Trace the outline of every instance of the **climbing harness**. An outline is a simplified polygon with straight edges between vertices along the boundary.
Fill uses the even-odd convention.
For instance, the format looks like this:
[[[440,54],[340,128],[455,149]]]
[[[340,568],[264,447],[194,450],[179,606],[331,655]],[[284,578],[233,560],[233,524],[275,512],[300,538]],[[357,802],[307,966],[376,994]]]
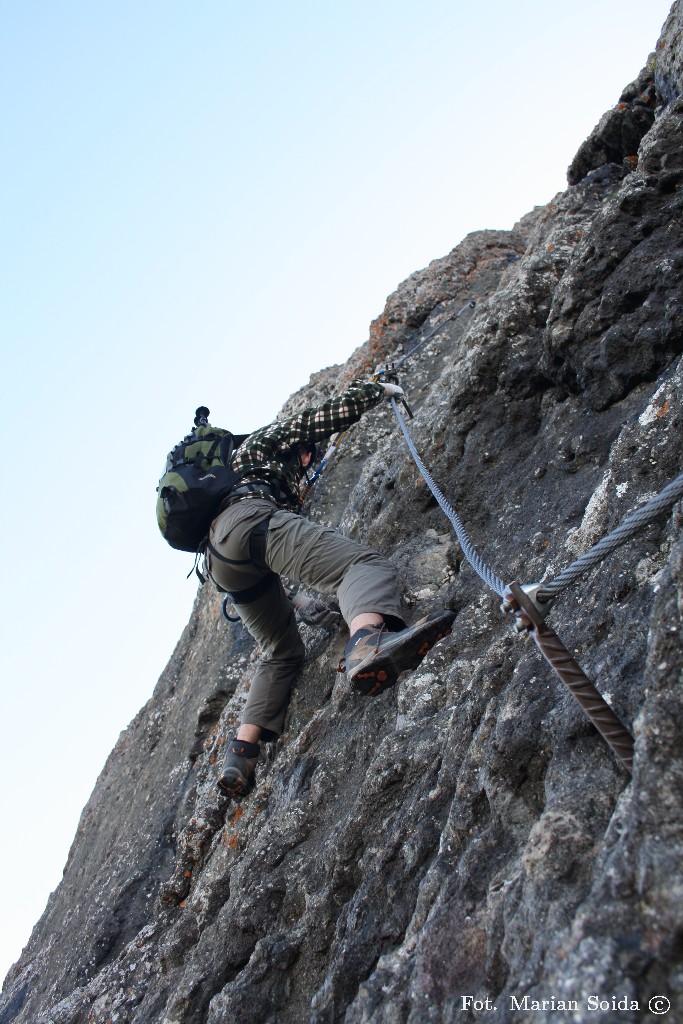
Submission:
[[[260,569],[261,574],[252,585],[234,592],[228,592],[227,596],[232,605],[249,604],[256,600],[267,590],[277,582],[278,578],[276,573],[270,569],[265,558],[267,533],[272,512],[250,530],[248,546],[249,559],[236,561],[221,554],[208,539],[207,544],[207,549],[211,557],[232,565],[244,565],[245,561],[255,568]],[[231,618],[227,613],[224,599],[223,608],[223,614],[230,621],[238,621]]]
[[[237,615],[233,616],[229,614],[229,609],[235,611],[233,603],[230,596],[226,595],[222,603],[222,613],[224,617],[228,622],[235,623],[240,622],[241,618]]]
[[[618,527],[550,581],[522,587],[516,581],[506,585],[481,558],[472,544],[456,511],[443,495],[419,455],[396,402],[392,397],[391,404],[407,445],[416,465],[439,505],[453,526],[466,559],[488,587],[502,598],[501,610],[516,617],[515,629],[521,633],[531,633],[542,655],[568,688],[588,717],[630,773],[632,769],[634,746],[633,738],[594,685],[585,674],[555,631],[544,620],[558,593],[595,565],[676,501],[683,496],[683,473],[666,486],[661,493],[627,516]]]

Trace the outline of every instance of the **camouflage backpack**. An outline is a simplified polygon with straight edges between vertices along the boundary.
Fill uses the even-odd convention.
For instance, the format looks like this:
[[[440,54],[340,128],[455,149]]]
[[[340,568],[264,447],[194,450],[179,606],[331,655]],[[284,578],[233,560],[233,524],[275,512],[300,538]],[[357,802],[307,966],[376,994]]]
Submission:
[[[229,431],[212,427],[208,422],[209,410],[201,406],[195,413],[195,428],[168,455],[165,470],[157,488],[156,516],[160,531],[168,543],[177,550],[197,552],[208,534],[211,522],[219,512],[221,505],[239,479],[239,475],[231,467],[232,458],[237,448],[248,435],[234,435]]]

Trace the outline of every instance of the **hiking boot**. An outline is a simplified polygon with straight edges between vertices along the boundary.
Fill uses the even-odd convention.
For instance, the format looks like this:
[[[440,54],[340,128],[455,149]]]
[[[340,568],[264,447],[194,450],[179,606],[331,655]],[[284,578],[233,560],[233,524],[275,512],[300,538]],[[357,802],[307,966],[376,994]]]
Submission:
[[[259,756],[260,748],[259,743],[251,743],[243,740],[233,739],[229,745],[223,768],[218,780],[218,786],[225,792],[234,797],[242,797],[248,795],[255,786],[255,778],[254,769]]]
[[[347,643],[339,670],[345,672],[354,690],[365,695],[372,696],[394,685],[402,672],[416,668],[427,653],[439,640],[450,633],[455,614],[450,611],[439,611],[423,618],[411,626],[399,632],[389,632],[384,625],[375,628],[358,630]]]

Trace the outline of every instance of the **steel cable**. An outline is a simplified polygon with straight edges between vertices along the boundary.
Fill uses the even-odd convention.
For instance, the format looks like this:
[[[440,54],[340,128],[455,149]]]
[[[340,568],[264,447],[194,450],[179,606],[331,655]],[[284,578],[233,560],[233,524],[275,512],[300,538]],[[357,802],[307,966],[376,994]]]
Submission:
[[[418,342],[393,365],[393,369],[396,370],[423,345],[429,340],[449,322],[457,322],[462,314],[468,309],[476,307],[476,300],[469,300],[460,310],[457,314],[452,315],[446,318],[437,325],[423,338]]]
[[[626,517],[619,526],[552,580],[538,587],[535,601],[515,582],[507,587],[483,561],[474,548],[457,513],[443,495],[423,463],[408,431],[395,399],[391,397],[391,404],[413,460],[442,510],[453,526],[466,559],[484,582],[503,599],[503,609],[514,610],[518,618],[517,627],[523,625],[530,631],[542,655],[567,687],[588,717],[631,774],[634,755],[634,741],[632,736],[550,626],[544,620],[539,604],[547,602],[584,572],[591,568],[683,496],[683,474],[676,478],[656,496]],[[526,620],[519,608],[527,614]]]
[[[458,322],[462,314],[468,309],[476,308],[476,300],[469,300],[457,313],[447,317],[438,324],[423,338],[418,342],[394,364],[392,364],[392,373],[399,367],[448,323],[453,322]],[[318,467],[308,482],[305,492],[301,498],[302,506],[309,496],[313,488],[324,472],[329,462],[347,431],[341,431],[332,441]]]
[[[575,660],[557,634],[544,620],[544,614],[537,603],[548,602],[583,573],[594,566],[683,496],[683,474],[676,478],[657,495],[625,518],[619,526],[553,579],[537,588],[535,601],[515,582],[506,587],[479,556],[471,542],[457,513],[444,496],[424,464],[413,442],[395,399],[391,397],[391,404],[412,458],[442,510],[453,526],[466,559],[484,582],[501,597],[507,610],[517,609],[518,625],[525,623],[543,656],[570,691],[588,717],[631,774],[634,755],[634,740],[630,733]],[[520,607],[527,612],[528,618],[520,617]],[[516,602],[509,596],[516,595]]]
[[[484,582],[502,598],[505,593],[505,586],[502,581],[486,564],[477,553],[469,538],[460,518],[455,510],[444,496],[424,464],[407,429],[406,425],[394,398],[391,398],[391,405],[396,416],[410,452],[420,472],[442,510],[451,523],[455,531],[466,559]]]
[[[551,580],[543,583],[537,594],[537,598],[541,602],[549,600],[606,557],[619,546],[624,543],[640,529],[656,518],[661,512],[668,508],[677,500],[683,496],[683,473],[663,489],[659,494],[627,516],[617,528],[599,541],[590,549]]]

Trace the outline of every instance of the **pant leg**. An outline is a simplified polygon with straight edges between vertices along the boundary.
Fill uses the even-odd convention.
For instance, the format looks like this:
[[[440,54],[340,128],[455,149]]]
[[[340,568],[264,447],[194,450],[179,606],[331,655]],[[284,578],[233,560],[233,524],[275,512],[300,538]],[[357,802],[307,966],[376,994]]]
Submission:
[[[262,659],[257,667],[242,717],[242,723],[261,726],[265,739],[275,739],[281,732],[292,686],[304,660],[305,649],[297,628],[295,614],[279,579],[281,574],[327,593],[336,594],[344,618],[347,623],[363,611],[380,613],[392,629],[405,628],[401,612],[398,570],[388,559],[329,528],[311,522],[294,513],[278,510],[273,515],[271,503],[250,499],[229,507],[212,525],[211,542],[229,563],[207,557],[212,578],[227,591],[245,589],[264,577],[264,570],[252,564],[249,557],[249,537],[253,527],[271,515],[266,544],[266,563],[276,575],[271,584],[255,601],[237,606],[242,622],[262,648]]]
[[[345,621],[349,623],[360,613],[374,612],[382,615],[390,627],[396,629],[406,628],[402,615],[398,569],[393,563],[369,548],[345,537],[333,529],[321,526],[288,511],[278,511],[271,517],[267,536],[266,561],[274,571],[326,593],[335,594]]]
[[[274,740],[280,735],[288,706],[292,687],[304,662],[305,648],[300,636],[293,607],[286,595],[279,577],[273,576],[268,589],[254,601],[236,606],[245,627],[261,647],[261,657],[254,675],[240,722],[262,727],[264,740]]]
[[[249,544],[253,529],[271,516],[275,507],[272,503],[259,499],[246,499],[229,507],[216,518],[212,524],[209,537],[211,543],[221,555],[220,559],[211,556],[210,548],[206,555],[207,566],[211,577],[218,586],[231,593],[247,589],[260,581],[266,574],[265,568],[254,564],[251,559]]]
[[[305,650],[297,628],[295,613],[278,576],[273,574],[267,587],[252,602],[236,604],[237,610],[244,625],[261,648],[261,655],[240,721],[263,728],[263,738],[270,741],[280,735],[293,683],[303,663]],[[273,507],[270,503],[256,499],[249,499],[231,506],[213,522],[210,541],[227,562],[207,555],[208,568],[214,581],[226,591],[235,592],[251,587],[266,575],[266,569],[252,564],[249,554],[249,540],[252,529],[272,513]]]

